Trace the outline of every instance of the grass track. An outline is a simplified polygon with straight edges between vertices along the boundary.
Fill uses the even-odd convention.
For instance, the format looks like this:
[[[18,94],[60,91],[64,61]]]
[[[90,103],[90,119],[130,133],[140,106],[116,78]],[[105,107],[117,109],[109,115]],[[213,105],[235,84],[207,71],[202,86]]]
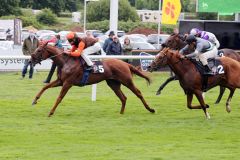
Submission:
[[[18,80],[20,73],[1,73],[0,102],[0,160],[70,160],[167,160],[171,159],[184,160],[200,160],[204,159],[219,160],[238,160],[240,156],[239,148],[240,144],[240,112],[239,91],[236,91],[234,98],[232,100],[232,113],[228,114],[225,110],[225,104],[227,96],[229,92],[225,93],[224,97],[219,105],[213,105],[218,93],[218,88],[214,89],[207,93],[206,101],[210,106],[209,112],[211,116],[212,120],[206,120],[202,110],[189,110],[186,106],[186,97],[177,82],[170,83],[165,89],[160,96],[154,96],[158,86],[168,77],[168,73],[154,73],[150,75],[153,81],[152,85],[147,86],[145,81],[138,77],[133,77],[136,84],[142,92],[146,100],[150,106],[157,110],[157,114],[152,114],[145,110],[139,99],[134,96],[128,89],[124,88],[123,89],[128,98],[124,116],[119,114],[121,104],[119,100],[103,81],[99,84],[97,90],[97,102],[90,102],[91,88],[88,86],[83,88],[73,87],[56,110],[55,114],[52,118],[48,118],[47,115],[51,108],[61,88],[50,89],[46,92],[35,107],[30,106],[33,98],[43,85],[42,83],[47,73],[43,72],[39,72],[34,75],[33,80]]]

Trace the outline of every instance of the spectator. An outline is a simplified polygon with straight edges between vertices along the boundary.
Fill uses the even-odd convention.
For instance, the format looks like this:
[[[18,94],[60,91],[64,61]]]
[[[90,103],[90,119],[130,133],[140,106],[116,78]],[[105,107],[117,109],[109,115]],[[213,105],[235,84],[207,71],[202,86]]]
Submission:
[[[25,56],[29,56],[34,53],[34,52],[39,45],[39,42],[35,36],[35,34],[33,30],[30,30],[29,33],[29,35],[24,41],[22,49],[23,53]],[[24,62],[24,66],[22,70],[22,78],[21,78],[22,80],[25,76],[26,75],[28,66],[30,66],[29,75],[29,79],[32,79],[34,68],[33,66],[27,58]]]
[[[113,36],[113,41],[111,42],[110,43],[107,48],[106,51],[107,55],[122,55],[122,50],[123,52],[122,47],[117,36]]]
[[[127,36],[124,40],[124,43],[122,49],[123,47],[123,54],[126,55],[132,55],[132,51],[133,47],[131,43],[129,38]],[[125,62],[130,63],[133,61],[131,60],[128,59],[124,60]]]
[[[110,31],[109,34],[109,38],[105,40],[103,47],[104,52],[106,52],[108,46],[113,40],[113,38],[114,34],[115,36],[114,31]]]
[[[56,68],[56,64],[54,63],[53,62],[49,73],[46,80],[45,79],[44,83],[49,83],[50,82],[54,72]],[[63,50],[62,42],[60,38],[60,35],[57,35],[53,38],[55,42],[53,43],[55,43],[54,46],[56,46],[58,48]],[[52,40],[48,40],[52,42],[54,41]]]

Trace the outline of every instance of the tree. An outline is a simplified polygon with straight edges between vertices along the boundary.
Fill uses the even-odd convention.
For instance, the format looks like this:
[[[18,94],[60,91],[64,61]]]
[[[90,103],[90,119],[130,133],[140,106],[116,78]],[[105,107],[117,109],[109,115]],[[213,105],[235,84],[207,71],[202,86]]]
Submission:
[[[110,18],[110,0],[100,0],[102,1],[93,2],[89,2],[87,6],[87,19],[89,22],[98,21],[102,21]],[[119,3],[119,20],[128,21],[126,20],[137,21],[139,20],[136,10],[132,7],[130,5],[128,1],[126,0],[120,0]]]
[[[55,14],[54,15],[50,9],[43,9],[41,13],[37,14],[36,19],[41,23],[49,25],[53,25],[57,23],[57,18]]]
[[[0,16],[11,15],[11,14],[14,15],[20,15],[21,13],[19,6],[19,0],[1,0],[0,11]]]

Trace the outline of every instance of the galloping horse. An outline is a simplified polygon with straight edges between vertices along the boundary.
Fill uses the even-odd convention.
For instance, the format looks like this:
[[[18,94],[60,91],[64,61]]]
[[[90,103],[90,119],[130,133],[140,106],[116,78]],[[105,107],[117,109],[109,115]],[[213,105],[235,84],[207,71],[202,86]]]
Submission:
[[[183,48],[186,44],[184,40],[185,40],[185,37],[183,35],[177,34],[172,34],[166,41],[166,42],[162,44],[162,47],[169,47],[170,49],[179,50]],[[224,56],[231,58],[240,62],[240,55],[238,53],[231,49],[222,49],[221,52],[218,53],[222,54],[223,52]],[[160,86],[156,94],[159,95],[165,86],[170,82],[174,80],[178,80],[176,76],[171,76]],[[225,88],[220,86],[220,92],[218,97],[215,103],[216,104],[218,104],[220,101],[225,91]],[[184,53],[187,54],[189,53]],[[223,55],[218,55],[221,56]]]
[[[190,109],[203,109],[203,110],[207,119],[211,118],[206,109],[210,107],[207,104],[206,105],[202,96],[202,79],[200,73],[196,69],[195,65],[191,61],[187,59],[183,59],[183,55],[182,55],[176,50],[171,50],[168,48],[164,48],[156,57],[156,59],[152,63],[150,67],[153,68],[160,67],[168,65],[172,69],[179,79],[180,84],[184,91],[187,96],[187,107]],[[218,58],[221,63],[224,70],[224,74],[218,74],[214,76],[209,76],[207,83],[207,90],[208,90],[218,85],[228,88],[230,91],[230,93],[226,103],[226,108],[227,112],[231,112],[230,102],[236,88],[240,88],[240,63],[230,58],[226,57]],[[192,106],[193,93],[196,96],[200,104],[196,106]]]
[[[80,59],[72,57],[66,55],[60,50],[55,47],[47,45],[47,42],[46,44],[39,46],[31,56],[31,61],[34,65],[44,60],[48,59],[52,59],[58,68],[57,80],[50,83],[43,87],[39,93],[38,93],[33,101],[33,105],[37,103],[37,101],[41,96],[46,89],[54,87],[62,86],[61,91],[54,105],[49,114],[49,116],[53,115],[58,105],[62,100],[68,91],[72,86],[80,86],[80,82],[82,78],[83,72],[83,67],[80,63]],[[114,91],[121,101],[122,105],[120,113],[123,114],[125,107],[127,98],[124,94],[121,89],[121,83],[128,88],[141,100],[145,107],[148,111],[154,113],[155,111],[154,109],[150,108],[143,97],[141,93],[135,86],[132,79],[132,74],[135,74],[145,79],[150,85],[150,80],[148,76],[145,75],[141,72],[131,65],[120,60],[114,59],[106,60],[102,61],[103,68],[105,73],[90,74],[87,85],[94,84],[99,82],[105,80],[110,88]]]

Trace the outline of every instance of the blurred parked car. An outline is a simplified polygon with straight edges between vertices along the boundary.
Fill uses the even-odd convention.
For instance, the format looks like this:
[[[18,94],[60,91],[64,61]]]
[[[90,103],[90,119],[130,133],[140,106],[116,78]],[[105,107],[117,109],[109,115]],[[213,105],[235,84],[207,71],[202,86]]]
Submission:
[[[40,30],[36,32],[36,37],[38,38],[43,34],[55,34],[57,33],[51,30]]]
[[[93,33],[92,34],[95,38],[101,36],[105,34],[101,31],[99,30],[86,30],[86,32],[85,33],[89,31],[89,32]]]
[[[147,42],[133,42],[132,45],[133,45],[133,49],[136,50],[155,50],[156,48],[151,44]]]
[[[119,38],[120,43],[123,43],[125,38],[128,37],[129,38],[131,43],[134,42],[138,42],[147,43],[147,40],[139,36],[133,35],[126,35]]]
[[[118,30],[117,32],[117,36],[120,37],[121,37],[125,35],[125,31]],[[110,30],[109,30],[104,34],[108,36],[110,32]],[[116,33],[115,32],[115,34],[116,34]]]
[[[158,44],[158,34],[152,34],[148,35],[148,42],[152,44]],[[161,44],[165,42],[170,35],[166,34],[159,34],[159,43]]]
[[[147,36],[143,34],[129,34],[132,36],[138,36],[146,40],[147,42]]]
[[[76,32],[77,36],[81,38],[86,37],[86,34],[82,32]]]

